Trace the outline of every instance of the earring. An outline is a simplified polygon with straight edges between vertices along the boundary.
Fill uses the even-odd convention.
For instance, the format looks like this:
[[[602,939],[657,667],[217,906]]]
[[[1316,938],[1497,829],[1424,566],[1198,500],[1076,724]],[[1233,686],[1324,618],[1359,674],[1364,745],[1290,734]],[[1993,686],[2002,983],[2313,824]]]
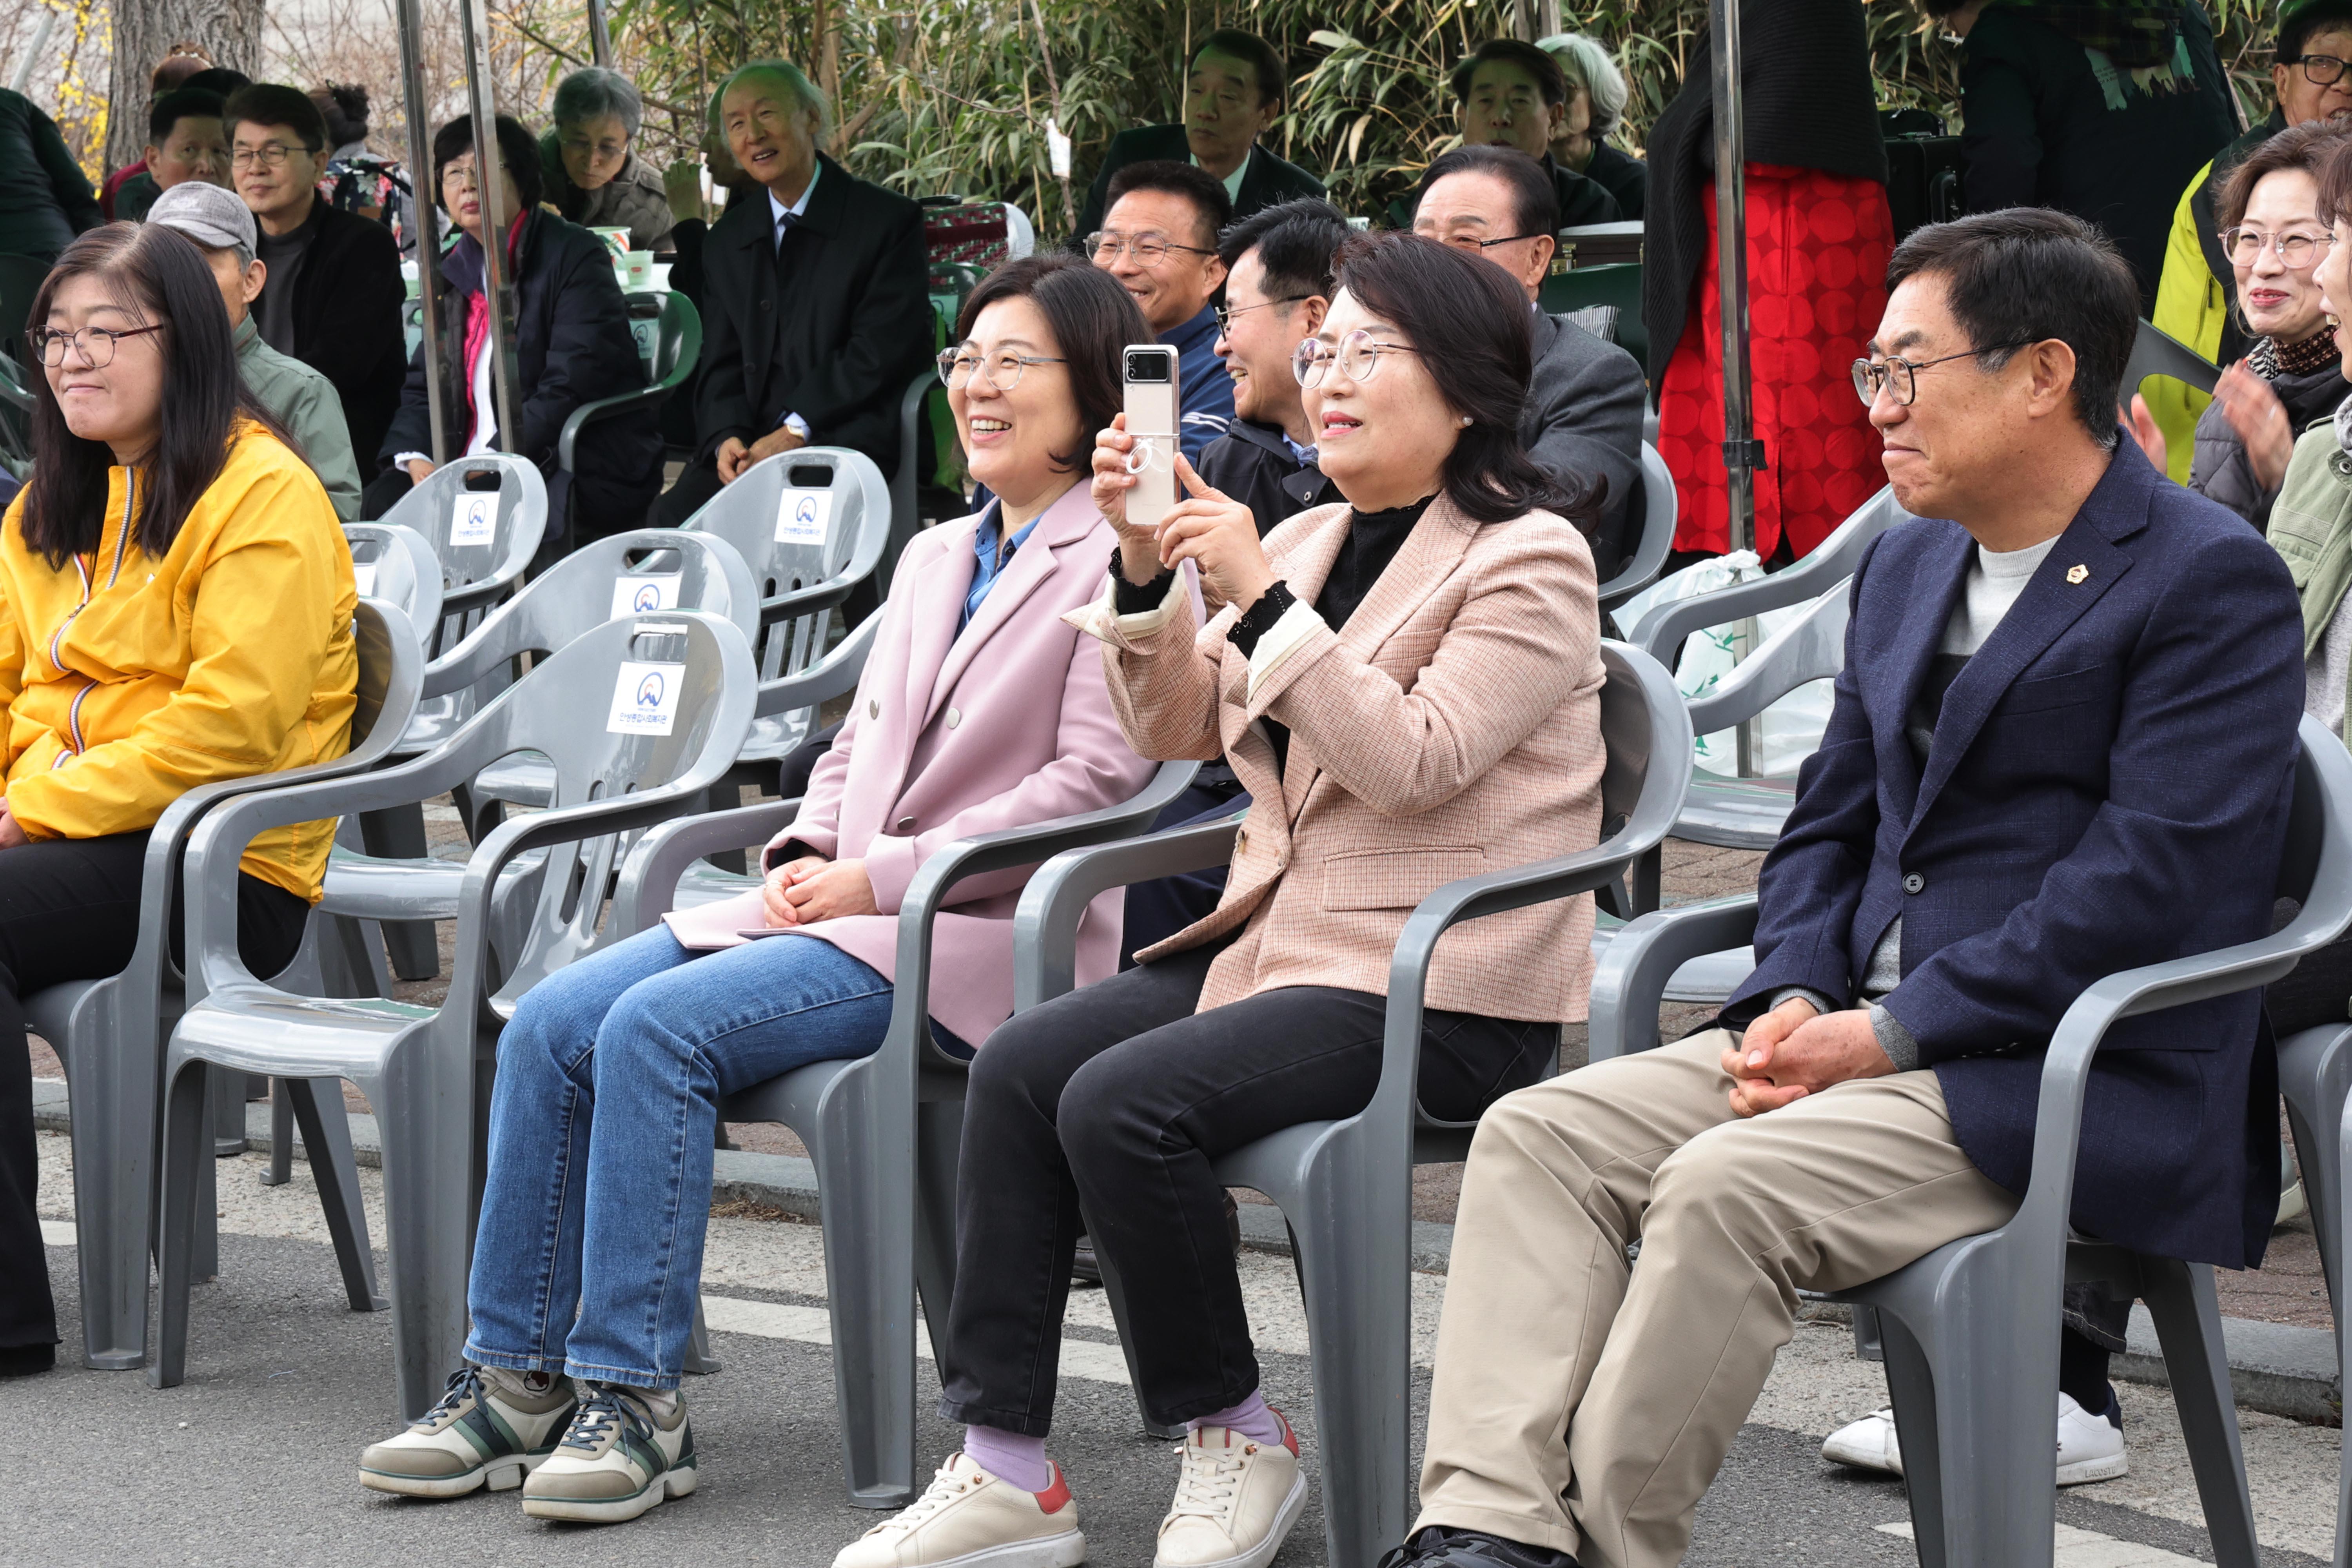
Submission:
[[[1470,416],[1463,416],[1458,418],[1458,427],[1468,428],[1474,422]]]

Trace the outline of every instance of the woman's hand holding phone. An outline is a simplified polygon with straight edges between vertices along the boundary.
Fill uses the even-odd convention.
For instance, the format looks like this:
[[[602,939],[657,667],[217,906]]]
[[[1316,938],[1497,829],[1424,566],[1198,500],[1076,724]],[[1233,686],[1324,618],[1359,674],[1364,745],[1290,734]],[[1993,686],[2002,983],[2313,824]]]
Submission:
[[[1129,467],[1129,455],[1137,448],[1137,438],[1126,432],[1126,415],[1116,415],[1110,426],[1098,432],[1092,464],[1091,497],[1101,515],[1114,526],[1119,539],[1122,574],[1129,583],[1139,586],[1151,581],[1161,570],[1158,528],[1131,528],[1127,518],[1127,496],[1138,481]]]
[[[1265,553],[1252,510],[1205,483],[1181,453],[1175,459],[1176,475],[1189,494],[1169,512],[1159,531],[1160,557],[1170,569],[1189,559],[1195,563],[1205,597],[1247,609],[1278,579]]]

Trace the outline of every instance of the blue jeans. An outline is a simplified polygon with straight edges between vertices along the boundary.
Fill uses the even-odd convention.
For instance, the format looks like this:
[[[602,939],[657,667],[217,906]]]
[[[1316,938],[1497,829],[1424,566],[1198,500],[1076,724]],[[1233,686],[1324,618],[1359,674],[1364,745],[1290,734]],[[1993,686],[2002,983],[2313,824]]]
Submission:
[[[488,1174],[467,1296],[473,1328],[465,1352],[476,1363],[665,1389],[677,1386],[697,1301],[713,1172],[714,1133],[720,1098],[814,1061],[867,1056],[882,1044],[892,1007],[892,984],[872,967],[819,939],[790,934],[708,954],[689,952],[659,925],[552,975],[528,993],[501,1037],[489,1121]],[[934,1022],[942,1047],[963,1048]]]

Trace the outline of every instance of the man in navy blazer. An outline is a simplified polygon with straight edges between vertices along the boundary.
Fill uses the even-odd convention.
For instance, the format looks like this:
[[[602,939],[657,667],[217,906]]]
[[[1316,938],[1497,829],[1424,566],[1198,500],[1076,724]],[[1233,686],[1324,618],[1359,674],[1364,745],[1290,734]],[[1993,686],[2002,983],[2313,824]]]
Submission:
[[[1856,375],[1907,521],[1878,538],[1854,574],[1847,650],[1830,722],[1759,882],[1757,966],[1709,1031],[1507,1096],[1483,1121],[1466,1170],[1438,1348],[1420,1521],[1400,1561],[1415,1568],[1664,1568],[1681,1560],[1696,1505],[1791,1331],[1795,1290],[1855,1286],[2009,1218],[2025,1184],[2043,1049],[2068,1005],[2102,975],[2255,939],[2268,931],[2302,704],[2301,616],[2284,567],[2233,514],[2166,481],[2118,432],[2112,413],[2137,320],[2137,287],[2110,242],[2071,216],[2013,208],[1918,231],[1895,253],[1886,315]],[[2239,1268],[2259,1260],[2277,1199],[2274,1071],[2254,992],[2130,1019],[2110,1031],[2091,1070],[2073,1216],[2084,1232],[2153,1253]],[[2097,1347],[2063,1358],[2059,1461],[2121,1474],[2122,1443]]]

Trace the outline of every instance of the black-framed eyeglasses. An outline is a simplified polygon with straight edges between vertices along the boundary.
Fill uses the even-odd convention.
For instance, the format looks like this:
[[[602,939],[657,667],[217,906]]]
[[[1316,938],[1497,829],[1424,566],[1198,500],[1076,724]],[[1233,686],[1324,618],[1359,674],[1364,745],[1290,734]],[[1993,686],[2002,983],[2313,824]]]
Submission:
[[[1446,237],[1430,237],[1439,238],[1441,243],[1466,252],[1482,252],[1486,248],[1545,237],[1544,234],[1537,232],[1496,238],[1480,239],[1467,234]]]
[[[1327,344],[1318,338],[1301,341],[1293,355],[1294,375],[1302,388],[1319,386],[1335,361],[1351,382],[1367,382],[1375,372],[1381,355],[1389,353],[1419,353],[1412,345],[1376,341],[1368,330],[1359,329],[1341,337],[1336,344]]]
[[[2327,56],[2304,55],[2286,61],[2274,62],[2300,66],[2307,81],[2315,86],[2331,86],[2342,79],[2347,68],[2347,60]]]
[[[1223,306],[1216,307],[1216,316],[1221,334],[1229,334],[1235,317],[1255,310],[1303,301],[1311,296],[1294,296],[1236,308]]]
[[[1891,390],[1898,405],[1910,405],[1916,396],[1916,375],[1922,370],[1950,362],[2021,348],[2034,340],[2022,340],[1981,347],[1925,362],[1916,363],[1892,357],[1877,362],[1861,357],[1853,362],[1852,379],[1858,396],[1866,406],[1874,405],[1882,387]]]
[[[91,369],[106,368],[114,360],[119,341],[161,331],[164,327],[160,323],[131,329],[110,329],[88,326],[76,331],[62,331],[44,327],[30,329],[26,335],[28,345],[41,363],[51,368],[64,365],[67,348],[70,343]]]
[[[1130,256],[1138,266],[1150,269],[1162,264],[1170,251],[1180,251],[1208,258],[1217,254],[1214,250],[1175,243],[1161,234],[1148,232],[1132,236],[1110,231],[1098,231],[1087,237],[1085,243],[1088,254],[1097,266],[1108,266],[1123,253]]]
[[[2312,268],[2334,241],[2333,233],[2297,231],[2271,235],[2253,228],[2241,226],[2221,232],[2220,237],[2229,259],[2237,266],[2253,266],[2266,248],[2275,254],[2284,267],[2299,271]]]
[[[1004,353],[984,361],[980,357],[951,349],[941,351],[937,357],[938,372],[943,383],[951,389],[965,387],[976,372],[982,374],[987,383],[1000,392],[1010,392],[1016,387],[1029,364],[1066,363],[1066,359],[1044,356],[1027,356]]]

